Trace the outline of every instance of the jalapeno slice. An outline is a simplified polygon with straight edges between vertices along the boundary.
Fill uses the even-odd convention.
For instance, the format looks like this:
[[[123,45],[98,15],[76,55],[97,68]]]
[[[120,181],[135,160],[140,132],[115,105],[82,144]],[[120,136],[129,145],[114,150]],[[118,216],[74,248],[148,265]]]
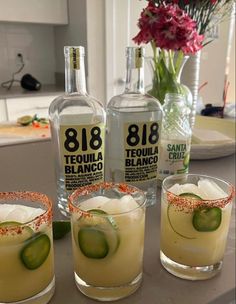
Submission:
[[[204,232],[210,232],[214,231],[218,229],[221,223],[222,219],[222,211],[220,208],[216,207],[203,207],[198,209],[194,210],[193,218],[192,220],[193,226],[197,231]]]
[[[179,225],[179,220],[178,223],[175,221],[176,216],[176,212],[179,212],[183,221],[188,221],[189,217],[189,215],[188,214],[181,211],[176,211],[176,207],[170,203],[169,204],[167,210],[167,217],[170,225],[173,231],[178,235],[183,238],[190,239],[195,239],[195,236],[188,235],[188,230],[187,232],[182,229],[182,225]],[[178,195],[187,199],[194,200],[202,200],[200,199],[202,198],[195,194],[190,192],[185,192],[187,193],[182,193]]]
[[[100,259],[106,257],[109,251],[109,246],[104,232],[90,226],[86,227],[84,227],[79,230],[78,237],[79,245],[81,250],[86,257]]]
[[[87,211],[95,216],[87,217],[81,217],[78,222],[79,226],[78,237],[78,244],[82,253],[89,258],[100,259],[104,258],[109,255],[113,254],[119,247],[120,239],[118,231],[118,227],[114,219],[110,216],[104,211],[99,209],[92,209]]]
[[[49,237],[45,234],[37,233],[32,236],[32,237],[25,241],[25,245],[21,251],[20,256],[23,264],[24,264],[27,269],[33,270],[38,268],[44,263],[48,256],[50,251],[51,243]]]

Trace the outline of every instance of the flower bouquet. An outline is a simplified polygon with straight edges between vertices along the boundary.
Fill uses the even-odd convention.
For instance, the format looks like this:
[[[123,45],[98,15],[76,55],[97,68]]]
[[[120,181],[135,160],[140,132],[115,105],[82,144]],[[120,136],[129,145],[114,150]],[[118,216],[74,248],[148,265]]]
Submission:
[[[152,62],[153,72],[153,80],[152,87],[148,92],[158,99],[163,105],[166,92],[175,93],[181,93],[186,95],[186,87],[180,83],[180,75],[186,56],[197,54],[200,49],[206,44],[210,42],[206,37],[207,32],[211,29],[213,17],[217,15],[220,22],[232,9],[233,4],[235,0],[153,0],[149,0],[146,8],[144,8],[138,21],[139,33],[132,39],[138,44],[144,43],[146,44],[150,43],[153,50],[153,58]]]
[[[235,0],[164,0],[166,1],[160,0],[152,0],[153,3],[158,6],[165,4],[176,4],[189,15],[192,19],[196,21],[197,28],[198,34],[205,34],[205,40],[204,44],[208,43],[212,40],[205,41],[207,40],[207,34],[215,25],[223,20],[231,14]]]
[[[155,97],[163,104],[166,93],[183,93],[184,88],[179,81],[179,76],[185,55],[193,54],[202,48],[202,44],[204,36],[197,33],[196,22],[183,10],[174,4],[163,4],[156,6],[153,1],[149,1],[148,5],[142,12],[138,22],[139,32],[133,39],[137,44],[146,43],[144,44],[151,43],[153,51],[153,80],[152,89],[148,92]]]

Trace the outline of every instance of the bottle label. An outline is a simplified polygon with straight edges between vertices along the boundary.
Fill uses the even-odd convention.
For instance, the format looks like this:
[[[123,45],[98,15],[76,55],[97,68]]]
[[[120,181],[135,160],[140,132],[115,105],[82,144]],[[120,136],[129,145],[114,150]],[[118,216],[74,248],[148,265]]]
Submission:
[[[75,70],[79,70],[80,68],[80,49],[78,48],[71,48],[70,51],[70,61],[71,61],[70,63],[71,67]]]
[[[124,154],[124,162],[125,182],[139,182],[156,179],[157,177],[158,150],[159,130],[159,124],[156,122],[138,122],[130,123],[131,122],[124,124]]]
[[[162,179],[170,175],[176,174],[187,173],[188,171],[190,156],[190,144],[189,140],[170,141],[162,140],[160,144],[160,158],[158,172],[159,178]]]
[[[70,191],[79,187],[101,182],[104,180],[104,143],[105,129],[104,124],[87,125],[70,125],[72,126],[64,125],[60,125],[60,148],[61,158],[64,174],[66,190]]]

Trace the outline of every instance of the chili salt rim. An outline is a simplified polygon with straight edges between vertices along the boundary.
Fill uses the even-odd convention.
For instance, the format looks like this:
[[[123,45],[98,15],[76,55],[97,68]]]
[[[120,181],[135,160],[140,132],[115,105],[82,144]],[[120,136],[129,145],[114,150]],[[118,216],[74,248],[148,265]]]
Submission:
[[[16,226],[9,226],[1,227],[0,225],[0,235],[4,235],[10,232],[14,233],[19,234],[23,231],[26,226],[30,226],[30,223],[36,231],[37,230],[38,230],[41,225],[41,224],[51,222],[52,220],[52,202],[47,195],[38,192],[24,191],[14,191],[10,192],[0,192],[0,201],[5,200],[17,201],[21,200],[33,202],[39,202],[48,208],[42,213],[42,214],[36,217],[29,221],[20,224]]]
[[[117,188],[118,190],[126,194],[132,194],[136,192],[138,192],[142,194],[143,199],[143,203],[137,207],[138,208],[145,205],[145,200],[146,202],[144,190],[143,191],[138,188],[134,186],[128,185],[124,183],[103,182],[95,184],[84,186],[77,189],[68,197],[68,201],[69,211],[72,213],[77,212],[75,213],[79,213],[83,216],[88,217],[94,216],[94,214],[92,214],[88,211],[80,209],[80,208],[73,203],[73,201],[77,200],[79,196],[83,196],[100,190],[105,190],[118,187]],[[121,213],[118,213],[120,214],[132,212],[135,208],[129,211]],[[101,214],[98,214],[100,215],[95,214],[98,216],[105,216]],[[114,215],[118,215],[119,214],[114,214]],[[111,215],[113,214],[108,214]]]

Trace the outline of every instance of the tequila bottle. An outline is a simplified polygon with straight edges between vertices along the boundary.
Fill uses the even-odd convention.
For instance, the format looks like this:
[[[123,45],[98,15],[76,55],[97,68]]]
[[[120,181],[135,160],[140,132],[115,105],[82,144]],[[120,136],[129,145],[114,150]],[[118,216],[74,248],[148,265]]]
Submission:
[[[162,117],[162,110],[158,100],[144,93],[144,48],[136,47],[128,47],[126,50],[127,63],[126,82],[125,90],[123,94],[113,97],[108,104],[107,109],[107,138],[106,171],[108,179],[114,182],[125,182],[138,187],[146,192],[147,196],[147,205],[152,205],[156,202],[157,186],[157,174],[159,137]]]
[[[165,102],[163,108],[163,122],[161,138],[160,143],[160,158],[158,174],[158,178],[159,184],[166,177],[170,175],[177,174],[181,174],[188,173],[189,163],[190,157],[191,139],[192,133],[189,121],[190,109],[186,106],[185,97],[180,94],[172,93],[167,93],[165,97]]]
[[[87,94],[86,85],[84,63],[84,47],[67,46],[64,48],[65,62],[65,95],[56,98],[50,105],[49,112],[52,140],[54,148],[57,186],[57,200],[58,206],[62,214],[68,215],[67,199],[69,194],[78,187],[104,181],[104,154],[105,112],[101,103]]]

